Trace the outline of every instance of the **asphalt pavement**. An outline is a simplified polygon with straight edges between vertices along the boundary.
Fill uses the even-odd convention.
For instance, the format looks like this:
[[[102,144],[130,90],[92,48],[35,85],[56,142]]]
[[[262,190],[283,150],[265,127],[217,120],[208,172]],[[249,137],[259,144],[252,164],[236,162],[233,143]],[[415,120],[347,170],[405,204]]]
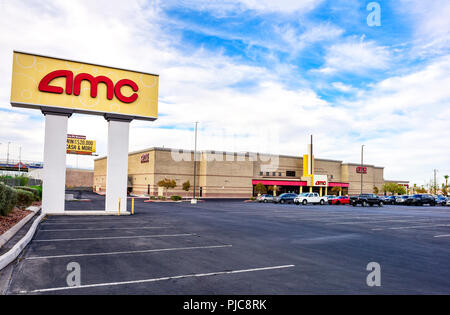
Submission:
[[[215,201],[207,201],[192,205],[188,202],[174,203],[144,203],[142,199],[135,199],[135,216],[50,216],[42,222],[34,238],[15,265],[7,294],[252,294],[450,294],[450,207],[408,207],[404,206],[366,207],[308,205],[304,206]],[[104,197],[84,192],[83,198],[90,198],[91,202],[68,202],[65,208],[75,210],[104,209]],[[371,271],[366,268],[371,261],[380,265],[380,286],[367,286],[367,277]],[[79,267],[79,286],[72,287],[73,273],[70,262]]]

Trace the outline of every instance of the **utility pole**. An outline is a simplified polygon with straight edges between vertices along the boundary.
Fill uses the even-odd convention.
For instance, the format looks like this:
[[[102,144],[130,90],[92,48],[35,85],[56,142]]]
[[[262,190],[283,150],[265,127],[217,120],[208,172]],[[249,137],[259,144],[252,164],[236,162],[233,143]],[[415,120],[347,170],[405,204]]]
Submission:
[[[361,195],[363,192],[363,177],[364,173],[363,154],[363,150],[365,145],[362,145],[361,148]]]
[[[196,154],[197,146],[197,128],[198,122],[195,122],[195,132],[194,151],[194,168],[193,175],[194,173],[193,194],[193,198],[191,202],[192,203],[196,203],[196,162],[197,152]]]
[[[20,176],[21,166],[21,154],[22,146],[20,146],[19,149],[19,161],[18,168],[19,174]]]
[[[12,142],[8,142],[7,151],[7,160],[6,164],[9,164],[9,153],[10,143]]]
[[[437,194],[437,171],[439,170],[435,169],[434,170],[434,194]]]

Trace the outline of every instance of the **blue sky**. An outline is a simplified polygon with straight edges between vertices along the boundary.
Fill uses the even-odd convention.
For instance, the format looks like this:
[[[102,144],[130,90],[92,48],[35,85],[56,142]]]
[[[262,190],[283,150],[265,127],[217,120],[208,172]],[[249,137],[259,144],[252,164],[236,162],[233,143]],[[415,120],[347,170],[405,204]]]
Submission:
[[[0,125],[0,143],[12,141],[16,155],[20,145],[29,159],[42,160],[43,116],[37,111],[10,108],[9,89],[11,70],[11,54],[14,49],[160,74],[159,118],[155,123],[132,122],[130,150],[156,146],[191,148],[193,122],[200,121],[199,145],[201,149],[251,151],[297,155],[304,154],[310,133],[315,135],[317,156],[351,162],[359,161],[360,145],[365,144],[367,162],[385,167],[385,178],[390,179],[405,179],[421,185],[429,182],[434,168],[439,169],[440,178],[450,171],[450,147],[442,144],[450,138],[448,123],[450,115],[450,22],[450,2],[444,0],[422,1],[417,0],[379,1],[351,0],[229,0],[225,1],[187,0],[146,1],[142,0],[118,1],[1,1],[0,6],[0,73],[3,83],[0,87],[0,112],[5,118]],[[106,124],[102,118],[78,115],[69,120],[69,132],[85,134],[97,139],[99,155],[106,154]],[[381,26],[370,27],[367,23],[369,2],[379,3],[381,10]],[[93,167],[92,158],[78,160],[81,166]],[[5,145],[0,145],[0,157],[5,154]],[[67,163],[74,165],[75,160],[70,156]]]

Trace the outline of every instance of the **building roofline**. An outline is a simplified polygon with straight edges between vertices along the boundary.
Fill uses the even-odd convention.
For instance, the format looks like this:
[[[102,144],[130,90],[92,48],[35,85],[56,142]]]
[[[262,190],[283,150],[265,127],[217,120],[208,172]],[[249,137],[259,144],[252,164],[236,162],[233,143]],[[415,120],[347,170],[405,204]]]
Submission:
[[[233,152],[229,151],[211,150],[198,150],[197,153],[208,153],[213,154],[220,153],[225,154],[244,155],[246,156],[253,155],[276,156],[286,158],[294,158],[303,159],[303,156],[288,155],[278,154],[267,153],[255,152]],[[154,147],[129,152],[128,155],[132,155],[142,153],[153,151],[180,151],[184,153],[193,153],[195,150],[179,149],[170,148]],[[338,162],[342,164],[342,160],[327,159],[319,158],[315,158],[315,160],[322,161]],[[101,160],[107,158],[107,156],[102,156],[95,159],[93,161]]]

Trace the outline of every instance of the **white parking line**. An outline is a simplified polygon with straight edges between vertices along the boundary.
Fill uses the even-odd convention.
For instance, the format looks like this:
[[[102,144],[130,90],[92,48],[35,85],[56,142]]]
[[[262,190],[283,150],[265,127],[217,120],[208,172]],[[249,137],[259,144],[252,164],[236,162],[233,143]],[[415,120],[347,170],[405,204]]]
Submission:
[[[388,230],[395,230],[412,229],[420,228],[437,227],[446,227],[450,226],[450,224],[435,224],[431,225],[425,225],[417,226],[399,227],[382,228],[378,228],[372,229],[373,231]]]
[[[450,234],[445,234],[443,235],[437,235],[433,237],[438,238],[450,237]]]
[[[147,253],[160,252],[173,251],[184,250],[207,249],[224,248],[228,247],[232,247],[232,245],[215,245],[213,246],[207,246],[187,247],[173,248],[155,249],[147,250],[131,251],[109,252],[100,253],[80,254],[54,255],[56,256],[44,256],[28,257],[24,259],[26,260],[46,259],[57,258],[76,257],[99,256],[113,255],[130,254]]]
[[[190,278],[195,277],[204,277],[221,275],[230,274],[236,274],[241,273],[263,271],[280,269],[291,268],[296,266],[294,265],[280,265],[282,266],[265,267],[259,268],[247,269],[228,271],[222,271],[209,273],[197,274],[193,274],[174,276],[165,277],[148,279],[140,280],[117,282],[105,283],[92,284],[88,285],[84,285],[69,287],[61,287],[42,289],[35,290],[29,291],[20,291],[19,293],[23,294],[28,293],[37,293],[66,290],[75,289],[92,288],[99,287],[112,286],[134,284],[148,283],[162,281],[178,279]]]
[[[427,219],[407,220],[390,220],[366,221],[340,222],[328,223],[325,225],[346,225],[365,224],[374,224],[386,222],[395,222],[408,223],[412,223],[424,221],[430,221],[433,219],[429,218],[431,219]]]
[[[130,227],[118,228],[112,227],[110,228],[96,228],[76,229],[41,229],[40,232],[43,231],[55,232],[56,231],[94,231],[113,230],[130,230],[149,229],[162,229],[166,227]]]
[[[169,235],[152,235],[132,236],[108,237],[87,238],[79,238],[59,239],[36,239],[32,241],[35,242],[49,242],[68,241],[75,241],[94,240],[98,240],[117,239],[138,238],[150,238],[165,237],[169,237],[190,236],[194,236],[197,234],[171,234]]]
[[[49,223],[46,221],[45,221],[40,224],[42,225],[62,225],[81,224],[112,224],[116,223],[123,224],[142,224],[146,222],[134,222],[116,221],[103,221],[95,222],[91,221],[81,222],[80,221],[76,222],[63,222],[53,223]]]

